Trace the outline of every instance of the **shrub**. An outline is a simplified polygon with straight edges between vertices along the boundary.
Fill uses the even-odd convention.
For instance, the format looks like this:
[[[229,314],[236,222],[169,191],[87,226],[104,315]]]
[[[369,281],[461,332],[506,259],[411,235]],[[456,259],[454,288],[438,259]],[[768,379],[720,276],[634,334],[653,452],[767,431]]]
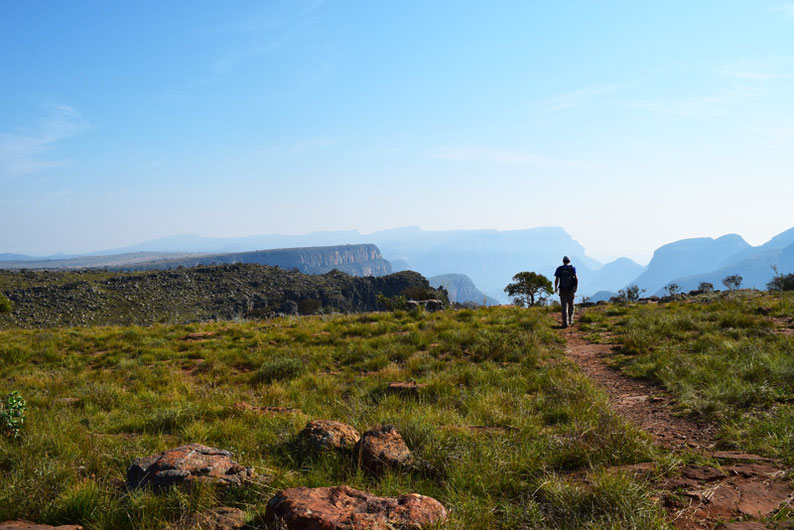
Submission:
[[[664,287],[664,289],[668,296],[674,296],[680,293],[682,291],[681,290],[680,286],[676,283],[670,283]]]
[[[712,283],[708,282],[701,282],[698,286],[698,290],[703,292],[706,293],[711,292],[714,290],[714,286]]]
[[[794,274],[789,274],[779,275],[775,277],[769,282],[767,284],[767,289],[771,291],[773,290],[778,291],[794,291]]]
[[[277,357],[264,363],[253,376],[252,381],[255,383],[270,383],[274,381],[288,380],[293,379],[303,373],[305,368],[304,363],[299,359],[292,357]]]
[[[739,289],[738,288],[741,284],[743,279],[742,276],[733,274],[735,275],[730,275],[725,277],[722,281],[725,286],[731,290]]]
[[[12,304],[10,300],[4,295],[0,293],[0,314],[5,313],[10,313],[12,309]]]
[[[17,391],[13,391],[5,397],[4,402],[0,402],[0,434],[7,437],[14,438],[18,438],[22,426],[25,418],[27,405],[25,401]]]
[[[377,300],[378,304],[384,307],[387,311],[406,310],[408,306],[408,302],[405,296],[400,295],[391,297],[387,297],[381,293],[377,293]]]
[[[322,304],[319,300],[312,298],[306,298],[298,302],[298,310],[300,314],[305,315],[314,314],[318,312],[322,305]]]

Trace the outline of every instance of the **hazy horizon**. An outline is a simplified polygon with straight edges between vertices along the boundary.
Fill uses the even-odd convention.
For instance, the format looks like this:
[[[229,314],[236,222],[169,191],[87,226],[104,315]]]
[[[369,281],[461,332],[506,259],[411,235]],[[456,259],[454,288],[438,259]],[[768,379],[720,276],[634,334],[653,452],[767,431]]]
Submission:
[[[646,264],[655,248],[675,240],[737,233],[754,246],[793,226],[794,168],[794,3],[782,1],[628,3],[467,3],[453,2],[347,3],[317,0],[217,4],[209,2],[43,3],[11,0],[0,4],[0,69],[5,73],[0,95],[0,253],[41,255],[95,252],[176,234],[228,237],[355,229],[365,234],[406,225],[431,230],[561,226],[602,263],[624,256]]]

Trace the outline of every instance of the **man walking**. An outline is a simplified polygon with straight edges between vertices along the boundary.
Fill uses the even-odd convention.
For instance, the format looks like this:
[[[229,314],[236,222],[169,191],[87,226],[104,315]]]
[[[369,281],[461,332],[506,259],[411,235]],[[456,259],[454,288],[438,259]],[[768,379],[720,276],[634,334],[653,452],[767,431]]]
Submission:
[[[562,327],[566,328],[573,323],[574,311],[574,298],[578,285],[578,279],[575,267],[570,264],[571,259],[567,256],[563,256],[563,265],[557,268],[555,272],[555,278],[554,289],[555,293],[559,291],[560,300],[562,308]]]

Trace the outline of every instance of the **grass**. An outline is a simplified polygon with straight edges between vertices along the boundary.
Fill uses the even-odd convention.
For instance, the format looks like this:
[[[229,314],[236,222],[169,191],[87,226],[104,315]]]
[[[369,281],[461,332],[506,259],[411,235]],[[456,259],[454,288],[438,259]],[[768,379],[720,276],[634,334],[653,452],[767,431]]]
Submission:
[[[608,467],[662,458],[647,437],[609,411],[605,396],[564,357],[561,339],[545,309],[484,308],[430,314],[401,312],[143,327],[95,327],[0,331],[0,388],[19,391],[28,402],[28,416],[20,440],[0,439],[0,520],[22,518],[50,524],[83,524],[87,529],[166,528],[209,506],[224,505],[244,508],[251,523],[256,520],[275,491],[287,487],[347,484],[385,496],[416,492],[438,498],[450,511],[449,528],[666,528],[664,514],[645,485],[629,477],[605,471]],[[175,488],[159,493],[143,490],[128,491],[121,482],[132,459],[192,441],[230,450],[237,461],[273,478],[271,484],[219,490],[207,486],[191,489]],[[304,453],[296,442],[296,434],[312,419],[335,419],[365,430],[388,422],[396,426],[416,455],[429,463],[420,470],[373,476],[357,468],[348,455]],[[233,406],[241,400],[256,406],[298,407],[303,413],[266,415]],[[388,382],[410,380],[428,384],[417,395],[389,393]],[[461,426],[511,427],[478,433]]]
[[[752,291],[739,291],[731,293],[714,293],[696,298],[662,304],[608,305],[588,309],[581,319],[583,329],[594,334],[612,333],[612,339],[623,346],[615,359],[627,375],[656,382],[671,392],[684,412],[717,422],[721,426],[720,442],[723,447],[755,452],[780,459],[791,466],[794,462],[794,335],[782,332],[781,327],[789,326],[794,313],[794,293],[763,293]]]

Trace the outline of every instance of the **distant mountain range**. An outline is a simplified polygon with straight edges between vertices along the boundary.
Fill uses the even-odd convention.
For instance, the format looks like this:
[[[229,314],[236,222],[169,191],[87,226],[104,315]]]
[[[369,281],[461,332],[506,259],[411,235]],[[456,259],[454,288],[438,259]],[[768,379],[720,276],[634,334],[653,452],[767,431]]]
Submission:
[[[764,288],[773,275],[770,265],[776,265],[781,273],[794,272],[794,228],[779,234],[763,245],[754,248],[738,235],[731,234],[716,238],[692,238],[669,243],[657,249],[646,268],[624,257],[604,265],[586,255],[584,247],[560,227],[544,227],[510,231],[476,230],[426,231],[415,226],[366,234],[352,231],[330,231],[291,236],[267,235],[233,238],[208,238],[192,235],[178,235],[153,240],[127,247],[97,252],[77,258],[37,261],[38,265],[48,268],[81,266],[123,268],[152,268],[157,261],[164,267],[175,264],[259,262],[263,249],[276,249],[370,244],[376,246],[388,264],[379,263],[373,268],[354,268],[347,272],[360,275],[383,274],[387,270],[414,270],[431,279],[431,283],[445,282],[461,293],[461,301],[479,301],[484,296],[503,303],[508,301],[503,290],[516,272],[534,270],[551,278],[563,255],[570,255],[580,275],[579,295],[605,297],[634,282],[648,294],[662,294],[666,285],[675,282],[684,290],[695,289],[702,280],[709,282],[719,289],[725,276],[736,273],[744,278],[742,287]],[[18,268],[28,257],[0,253],[0,268]]]

